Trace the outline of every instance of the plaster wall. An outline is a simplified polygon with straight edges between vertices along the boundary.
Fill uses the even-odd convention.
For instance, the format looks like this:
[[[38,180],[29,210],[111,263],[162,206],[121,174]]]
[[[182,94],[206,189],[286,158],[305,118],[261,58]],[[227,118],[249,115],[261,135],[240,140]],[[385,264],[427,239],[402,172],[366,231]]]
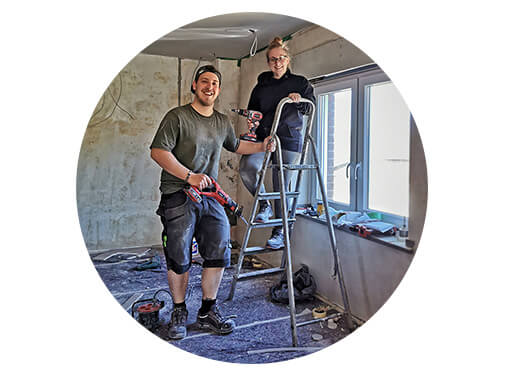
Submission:
[[[84,136],[80,153],[77,174],[77,199],[79,218],[86,245],[89,250],[98,250],[160,244],[161,224],[155,213],[159,200],[159,190],[160,168],[150,158],[149,146],[161,120],[168,110],[178,106],[178,59],[141,54],[133,59],[113,80],[96,106]],[[237,104],[239,70],[235,62],[216,62],[223,74],[222,92],[215,107],[222,112],[227,112],[231,105]],[[239,171],[232,155],[226,152],[222,157],[220,182],[227,193],[236,194],[237,188],[235,176]],[[181,105],[193,101],[190,89],[193,74],[198,62],[194,60],[181,60],[182,73],[181,92]]]

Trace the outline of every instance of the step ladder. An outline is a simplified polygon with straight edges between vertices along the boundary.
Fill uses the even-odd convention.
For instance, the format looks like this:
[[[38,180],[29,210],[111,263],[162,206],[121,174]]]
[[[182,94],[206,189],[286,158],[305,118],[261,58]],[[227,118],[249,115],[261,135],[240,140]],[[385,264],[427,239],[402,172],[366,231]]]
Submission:
[[[255,196],[247,229],[245,233],[234,275],[228,300],[233,300],[237,282],[241,280],[286,271],[288,288],[291,334],[293,347],[298,347],[297,332],[297,327],[324,320],[326,319],[317,319],[300,323],[296,323],[296,315],[293,284],[293,275],[291,257],[290,234],[292,229],[289,225],[296,221],[295,216],[303,171],[316,171],[326,215],[326,219],[334,262],[333,278],[337,278],[341,292],[348,327],[351,332],[354,326],[341,266],[338,260],[338,251],[331,218],[329,214],[329,207],[325,188],[319,164],[319,159],[315,143],[311,135],[315,105],[312,101],[304,98],[299,99],[301,103],[307,103],[311,105],[304,137],[303,149],[298,164],[283,164],[280,140],[276,133],[282,110],[285,104],[294,102],[287,96],[278,103],[270,135],[274,139],[276,144],[277,164],[269,164],[271,154],[268,150],[265,155],[262,167],[258,174],[258,181]],[[251,233],[254,228],[274,227],[282,225],[284,238],[284,246],[282,258],[280,267],[260,270],[245,273],[241,273],[242,264],[245,256],[271,252],[276,250],[270,250],[264,247],[247,247]],[[254,222],[258,209],[258,203],[262,200],[276,200],[279,199],[281,204],[282,219],[273,219],[263,223]],[[280,192],[264,193],[259,192],[264,181],[266,172],[269,167],[277,167],[279,172]],[[294,191],[288,192],[284,180],[284,169],[298,172]],[[306,164],[308,149],[311,144],[314,164]],[[288,216],[287,197],[292,199],[291,209]]]

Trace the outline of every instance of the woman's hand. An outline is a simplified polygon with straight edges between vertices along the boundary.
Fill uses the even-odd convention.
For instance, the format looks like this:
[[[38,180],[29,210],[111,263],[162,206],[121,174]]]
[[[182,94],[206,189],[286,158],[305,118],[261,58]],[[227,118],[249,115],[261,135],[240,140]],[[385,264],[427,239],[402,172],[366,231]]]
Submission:
[[[299,103],[299,101],[301,97],[302,96],[298,93],[291,93],[287,96],[295,102],[295,103]]]
[[[262,144],[262,152],[267,151],[274,152],[276,148],[276,146],[275,142],[271,136],[269,136],[265,138],[263,143]]]

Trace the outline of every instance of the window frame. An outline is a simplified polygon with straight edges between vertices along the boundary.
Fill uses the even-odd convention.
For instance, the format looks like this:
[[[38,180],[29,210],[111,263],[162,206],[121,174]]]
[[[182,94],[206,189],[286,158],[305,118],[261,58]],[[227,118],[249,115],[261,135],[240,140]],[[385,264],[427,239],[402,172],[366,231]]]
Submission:
[[[366,87],[373,84],[392,82],[389,78],[379,67],[353,73],[343,74],[327,80],[314,81],[314,89],[317,100],[317,109],[312,134],[319,152],[320,166],[325,184],[327,178],[325,166],[327,154],[326,142],[328,138],[322,134],[320,104],[322,95],[350,88],[352,92],[351,119],[351,147],[349,171],[350,193],[350,204],[346,204],[329,199],[329,205],[337,210],[345,210],[372,213],[378,213],[382,215],[382,220],[399,226],[408,225],[408,217],[401,216],[388,212],[369,209],[369,148],[370,144],[369,127],[369,110],[370,106],[368,102],[369,95],[366,91]],[[312,187],[308,188],[310,201],[318,203],[322,200],[316,176],[312,173],[309,182]],[[409,110],[409,128],[411,125],[412,118]],[[358,174],[356,179],[356,168]]]

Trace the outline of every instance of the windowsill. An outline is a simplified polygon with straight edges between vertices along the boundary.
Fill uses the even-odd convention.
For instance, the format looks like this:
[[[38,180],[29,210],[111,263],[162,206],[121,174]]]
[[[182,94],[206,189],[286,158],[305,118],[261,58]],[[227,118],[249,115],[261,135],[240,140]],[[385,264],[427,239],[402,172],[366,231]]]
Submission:
[[[338,227],[334,226],[334,230],[342,231],[357,237],[361,239],[374,242],[410,253],[413,253],[413,248],[407,246],[405,240],[406,239],[401,239],[394,236],[388,236],[372,235],[369,237],[365,238],[361,236],[356,232],[344,227]],[[296,216],[304,218],[323,225],[327,225],[326,221],[297,211]]]

